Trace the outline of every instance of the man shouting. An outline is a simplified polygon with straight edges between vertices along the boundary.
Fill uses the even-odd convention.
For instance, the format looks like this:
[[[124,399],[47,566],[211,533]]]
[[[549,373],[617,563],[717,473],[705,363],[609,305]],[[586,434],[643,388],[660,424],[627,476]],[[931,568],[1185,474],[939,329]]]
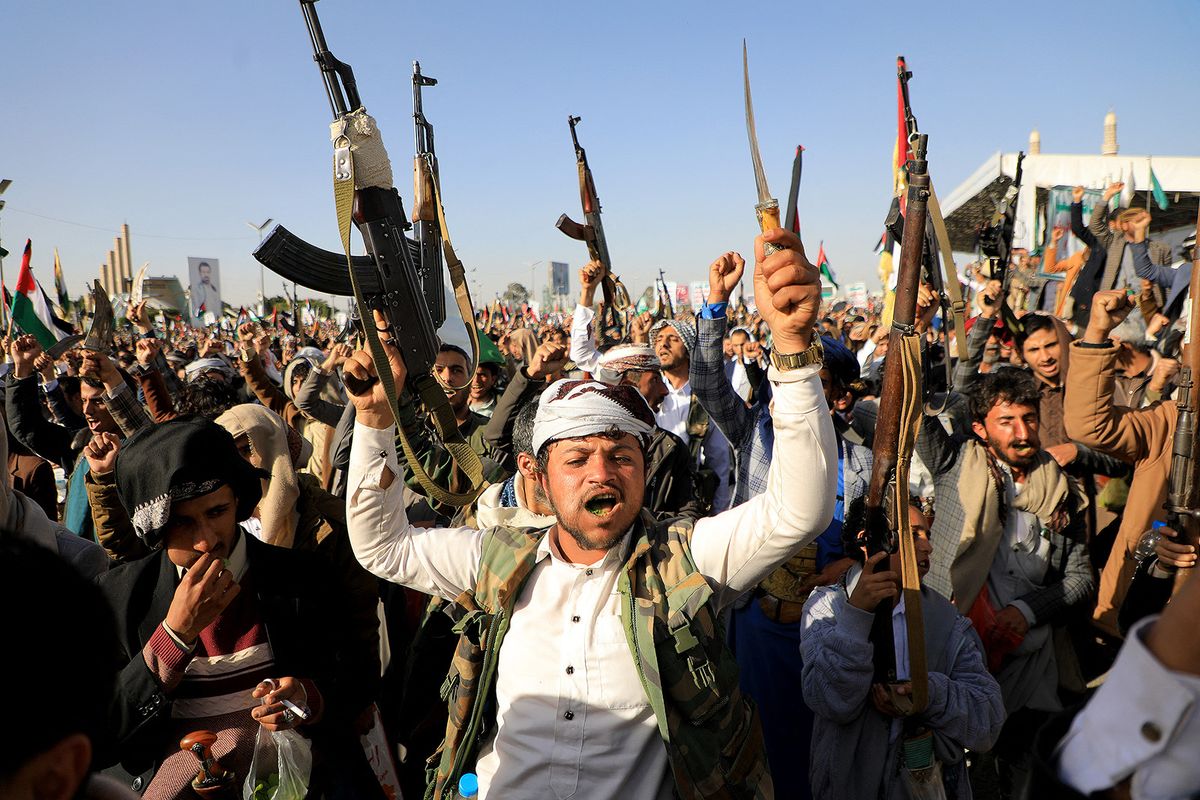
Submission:
[[[831,518],[837,472],[834,433],[819,377],[821,351],[813,330],[820,300],[819,276],[795,235],[777,228],[756,241],[755,297],[773,335],[774,454],[765,492],[732,510],[706,519],[657,522],[643,512],[646,445],[655,417],[633,386],[566,380],[550,385],[540,399],[532,436],[539,484],[556,516],[549,528],[421,529],[410,526],[404,514],[391,411],[379,383],[353,398],[358,412],[349,480],[348,522],[356,557],[375,575],[457,602],[462,636],[445,685],[451,710],[434,782],[426,796],[449,797],[462,773],[477,772],[481,798],[645,798],[772,797],[755,708],[738,688],[736,664],[724,643],[718,612],[822,532]],[[359,351],[345,368],[359,386],[375,377],[370,357]],[[398,348],[388,344],[389,361],[398,384],[407,376]],[[764,258],[766,241],[786,248]]]

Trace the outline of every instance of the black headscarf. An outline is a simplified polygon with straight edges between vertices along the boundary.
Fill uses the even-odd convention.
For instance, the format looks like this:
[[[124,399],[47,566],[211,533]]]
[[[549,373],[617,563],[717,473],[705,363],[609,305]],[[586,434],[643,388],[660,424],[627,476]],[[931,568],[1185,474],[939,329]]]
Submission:
[[[233,438],[225,429],[206,419],[187,417],[144,428],[125,441],[118,452],[115,471],[118,496],[128,512],[136,533],[152,549],[160,546],[173,503],[193,499],[210,493],[226,485],[231,486],[237,501],[237,518],[239,522],[249,518],[261,498],[263,473],[246,462],[238,452]]]

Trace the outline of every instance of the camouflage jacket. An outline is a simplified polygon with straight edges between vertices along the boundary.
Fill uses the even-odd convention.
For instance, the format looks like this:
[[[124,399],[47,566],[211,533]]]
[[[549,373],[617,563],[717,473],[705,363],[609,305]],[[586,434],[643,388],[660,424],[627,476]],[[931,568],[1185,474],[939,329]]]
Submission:
[[[696,569],[690,553],[691,519],[657,522],[644,510],[632,534],[632,547],[619,576],[623,621],[631,654],[654,713],[671,765],[678,797],[726,800],[773,797],[772,784],[766,763],[760,723],[753,703],[739,688],[737,663],[726,645],[712,587]],[[499,651],[511,622],[512,611],[535,564],[536,551],[545,529],[496,527],[486,531],[477,585],[457,599],[459,643],[441,693],[450,706],[445,740],[428,762],[429,776],[426,799],[449,800],[463,772],[473,771],[478,748],[494,728],[494,693]]]

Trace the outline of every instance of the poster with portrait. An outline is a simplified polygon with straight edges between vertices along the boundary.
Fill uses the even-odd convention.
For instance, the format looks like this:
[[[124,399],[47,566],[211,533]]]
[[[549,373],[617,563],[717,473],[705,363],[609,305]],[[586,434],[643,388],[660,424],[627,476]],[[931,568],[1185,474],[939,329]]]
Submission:
[[[188,257],[189,277],[190,308],[193,325],[206,325],[205,313],[212,314],[214,318],[221,318],[222,306],[218,259]]]
[[[1084,249],[1086,245],[1070,232],[1070,208],[1073,201],[1073,187],[1060,185],[1050,188],[1047,193],[1044,242],[1046,247],[1051,246],[1053,229],[1063,229],[1064,233],[1058,244],[1057,259],[1061,261]],[[1102,190],[1086,189],[1082,201],[1083,223],[1087,224],[1094,209],[1103,202]],[[1046,273],[1039,268],[1037,277],[1051,280],[1062,281],[1065,277],[1064,272]],[[1043,236],[1039,231],[1035,241]]]

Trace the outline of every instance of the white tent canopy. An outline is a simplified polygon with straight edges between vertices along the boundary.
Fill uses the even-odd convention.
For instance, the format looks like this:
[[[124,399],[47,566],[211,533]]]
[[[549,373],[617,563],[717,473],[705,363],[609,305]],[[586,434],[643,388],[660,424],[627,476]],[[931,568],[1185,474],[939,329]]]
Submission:
[[[1172,228],[1195,223],[1196,195],[1200,193],[1200,157],[1128,155],[1108,155],[1036,154],[1026,156],[1023,162],[1022,189],[1019,195],[1013,245],[1017,247],[1031,247],[1033,232],[1042,229],[1035,223],[1045,201],[1045,191],[1056,186],[1077,186],[1100,189],[1115,181],[1123,181],[1131,185],[1141,200],[1134,199],[1134,205],[1145,205],[1145,194],[1151,189],[1150,166],[1172,205],[1164,212],[1152,208],[1155,219],[1152,229]],[[973,252],[978,230],[989,218],[1016,175],[1017,153],[994,153],[969,177],[940,201],[956,252]]]

